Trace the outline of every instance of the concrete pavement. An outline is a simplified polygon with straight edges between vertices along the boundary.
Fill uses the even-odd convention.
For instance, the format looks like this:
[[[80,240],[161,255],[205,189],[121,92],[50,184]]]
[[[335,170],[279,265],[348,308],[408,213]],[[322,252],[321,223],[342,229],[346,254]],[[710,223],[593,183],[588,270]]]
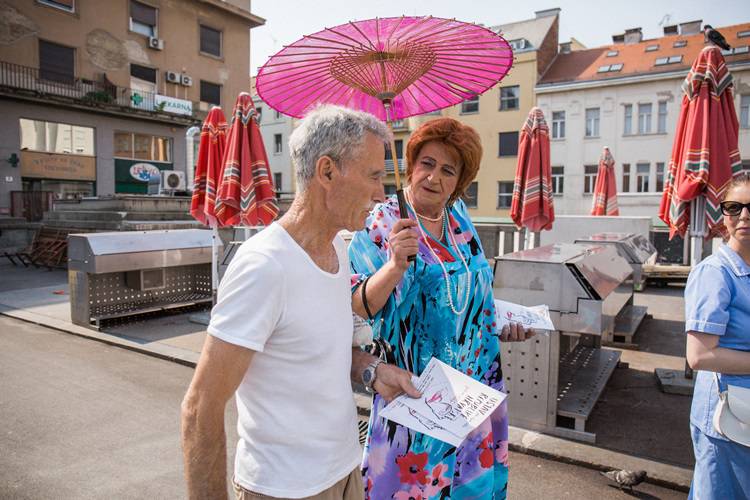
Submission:
[[[148,499],[183,498],[185,494],[179,440],[179,405],[193,372],[191,368],[69,335],[8,317],[0,317],[0,420],[4,424],[0,436],[0,498],[27,499],[89,498]],[[625,499],[634,497],[614,488],[595,471],[534,456],[510,452],[511,474],[509,493],[510,499],[573,498]],[[645,483],[638,488],[635,498],[656,499],[684,499],[684,493]],[[228,457],[234,455],[236,408],[231,402],[227,410]]]
[[[636,295],[636,304],[647,304],[652,317],[646,321],[634,339],[641,344],[641,351],[624,350],[622,360],[630,364],[629,368],[616,370],[586,429],[597,433],[597,447],[517,429],[511,429],[510,449],[598,469],[622,468],[631,463],[648,471],[652,481],[687,491],[692,474],[693,457],[688,430],[690,397],[661,394],[652,373],[655,366],[680,367],[684,364],[684,339],[681,332],[681,290],[665,289]],[[196,363],[206,334],[202,326],[187,321],[187,314],[168,314],[110,325],[101,332],[71,324],[66,272],[17,268],[0,265],[0,276],[6,276],[7,280],[0,280],[0,314],[112,345],[190,366]],[[40,279],[45,286],[35,287],[27,286]]]

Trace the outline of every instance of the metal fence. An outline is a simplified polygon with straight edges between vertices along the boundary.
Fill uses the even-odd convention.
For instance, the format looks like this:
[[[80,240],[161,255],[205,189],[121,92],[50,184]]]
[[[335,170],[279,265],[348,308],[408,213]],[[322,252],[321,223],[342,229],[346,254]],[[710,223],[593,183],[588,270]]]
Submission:
[[[120,106],[118,107],[139,109],[147,111],[164,111],[156,102],[156,94],[115,85],[107,81],[96,81],[80,78],[76,78],[71,74],[38,69],[0,61],[0,87],[25,90],[41,94],[58,96],[71,99],[83,104],[94,105],[99,104]]]

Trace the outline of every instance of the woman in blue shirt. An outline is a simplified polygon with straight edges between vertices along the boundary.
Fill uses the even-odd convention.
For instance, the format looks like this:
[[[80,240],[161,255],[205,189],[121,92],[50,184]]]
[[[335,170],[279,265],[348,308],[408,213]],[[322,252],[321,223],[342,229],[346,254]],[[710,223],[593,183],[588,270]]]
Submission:
[[[729,238],[716,253],[702,261],[690,274],[685,294],[687,345],[686,356],[689,364],[697,373],[690,418],[691,430],[696,462],[689,498],[703,500],[750,499],[750,448],[728,440],[714,429],[712,419],[719,398],[714,373],[718,373],[721,387],[724,391],[727,384],[750,388],[750,176],[743,174],[731,182],[726,192],[721,207]]]

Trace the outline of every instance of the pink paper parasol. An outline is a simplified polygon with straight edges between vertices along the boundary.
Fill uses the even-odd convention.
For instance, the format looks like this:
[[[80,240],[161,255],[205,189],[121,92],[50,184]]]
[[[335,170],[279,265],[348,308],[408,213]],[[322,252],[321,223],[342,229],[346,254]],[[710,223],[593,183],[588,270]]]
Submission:
[[[513,54],[508,42],[496,33],[484,27],[454,20],[429,17],[396,17],[352,22],[306,36],[278,52],[260,69],[256,82],[258,94],[264,102],[278,111],[300,118],[320,103],[335,104],[368,112],[388,122],[449,107],[482,93],[496,85],[508,72],[513,62]],[[398,167],[394,172],[403,217],[406,217]],[[395,144],[391,141],[392,158],[396,158]]]

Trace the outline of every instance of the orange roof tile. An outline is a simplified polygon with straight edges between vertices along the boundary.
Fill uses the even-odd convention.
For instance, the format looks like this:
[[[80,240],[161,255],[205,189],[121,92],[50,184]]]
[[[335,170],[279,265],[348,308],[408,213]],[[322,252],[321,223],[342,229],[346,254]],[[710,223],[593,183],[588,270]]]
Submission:
[[[558,54],[555,60],[540,80],[538,85],[546,85],[566,82],[606,80],[644,74],[654,74],[688,70],[704,45],[704,36],[702,32],[694,35],[671,35],[630,44],[619,43],[601,47]],[[733,48],[750,46],[750,36],[738,38],[738,33],[750,30],[750,23],[717,28]],[[735,62],[750,62],[750,51],[745,53],[725,56],[728,64]],[[682,60],[678,63],[655,65],[656,59],[682,55]],[[600,67],[614,64],[622,64],[622,68],[618,71],[599,72]],[[678,41],[686,41],[686,46],[674,48],[674,43]],[[657,45],[659,49],[647,52],[646,47]],[[618,51],[616,56],[606,57],[609,51]]]

